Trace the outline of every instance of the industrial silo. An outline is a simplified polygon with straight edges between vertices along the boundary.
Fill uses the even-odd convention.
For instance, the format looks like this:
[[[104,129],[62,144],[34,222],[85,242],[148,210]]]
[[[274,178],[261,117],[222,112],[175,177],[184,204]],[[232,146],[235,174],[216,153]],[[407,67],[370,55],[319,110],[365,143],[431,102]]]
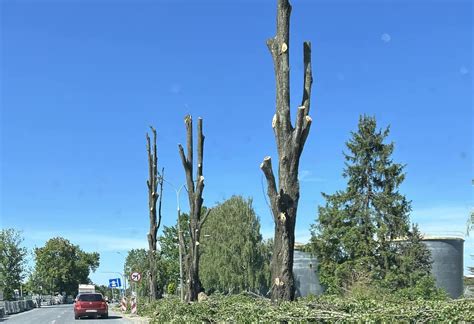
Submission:
[[[423,241],[430,251],[433,263],[432,266],[432,274],[435,278],[437,287],[444,289],[453,298],[458,298],[463,295],[463,255],[464,239],[460,237],[450,237],[446,236],[430,237],[425,237]]]
[[[323,293],[323,289],[319,282],[319,278],[317,272],[318,263],[316,258],[309,253],[294,249],[294,255],[293,272],[295,283],[296,289],[295,293],[296,297],[303,297],[309,295],[319,295]]]

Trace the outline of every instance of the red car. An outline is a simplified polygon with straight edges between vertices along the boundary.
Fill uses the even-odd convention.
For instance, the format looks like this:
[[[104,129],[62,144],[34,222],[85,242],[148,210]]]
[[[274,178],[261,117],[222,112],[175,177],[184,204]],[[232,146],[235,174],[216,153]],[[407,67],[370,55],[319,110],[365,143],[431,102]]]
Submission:
[[[74,315],[76,320],[83,316],[93,317],[95,318],[99,316],[102,318],[108,318],[108,306],[101,293],[80,293],[76,298],[74,304]]]

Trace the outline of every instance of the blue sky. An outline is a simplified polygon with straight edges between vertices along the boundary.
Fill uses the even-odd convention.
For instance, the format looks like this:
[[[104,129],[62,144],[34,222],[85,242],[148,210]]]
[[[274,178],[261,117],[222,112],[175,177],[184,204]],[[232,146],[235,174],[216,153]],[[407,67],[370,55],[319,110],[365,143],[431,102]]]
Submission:
[[[209,206],[237,194],[253,198],[255,208],[260,218],[264,237],[273,236],[273,224],[262,191],[263,178],[259,165],[266,155],[276,156],[271,120],[274,113],[274,80],[272,60],[264,41],[275,34],[275,1],[136,1],[24,1],[2,0],[1,5],[1,158],[0,226],[22,229],[26,247],[42,246],[52,236],[64,236],[84,249],[101,252],[101,266],[91,278],[101,285],[114,275],[106,272],[122,271],[124,261],[121,255],[131,248],[146,247],[147,213],[145,134],[150,124],[157,128],[159,162],[168,180],[178,188],[185,180],[176,145],[185,142],[184,114],[204,117],[205,148],[204,152],[205,204]],[[466,221],[472,204],[473,153],[472,76],[472,3],[467,1],[327,1],[294,0],[291,24],[291,81],[293,116],[302,94],[302,41],[312,40],[314,81],[311,113],[313,124],[300,164],[301,194],[297,223],[297,241],[305,242],[309,237],[309,225],[315,222],[317,206],[323,202],[320,192],[331,193],[346,186],[342,176],[344,143],[355,128],[360,114],[375,115],[381,127],[391,126],[390,139],[396,143],[394,161],[406,164],[407,178],[400,190],[412,201],[412,218],[425,233],[465,232]],[[176,195],[168,185],[164,194],[163,225],[173,225],[176,215]],[[474,241],[471,236],[465,242],[465,266],[473,265]],[[182,192],[181,203],[184,210],[188,209],[186,196]]]

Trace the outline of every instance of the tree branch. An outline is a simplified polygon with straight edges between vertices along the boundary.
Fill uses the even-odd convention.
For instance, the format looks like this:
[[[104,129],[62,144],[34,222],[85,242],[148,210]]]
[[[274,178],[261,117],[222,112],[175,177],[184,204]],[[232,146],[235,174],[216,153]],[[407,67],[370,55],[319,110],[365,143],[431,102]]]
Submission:
[[[305,108],[304,106],[300,106],[297,111],[297,115],[295,124],[294,135],[294,144],[298,145],[300,143],[301,135],[303,131],[305,112]]]
[[[162,204],[163,190],[164,172],[164,168],[162,168],[162,172],[159,178],[159,182],[160,190],[159,198],[158,215],[158,219],[157,228],[158,230],[161,224],[162,214]]]
[[[289,26],[291,10],[291,6],[288,0],[278,0],[277,11],[277,31],[275,37],[267,40],[267,45],[273,58],[276,83],[276,103],[277,123],[281,124],[282,127],[275,128],[277,135],[277,145],[280,150],[281,137],[288,136],[292,130],[290,111],[290,79],[289,56]]]
[[[185,156],[184,151],[184,150],[181,144],[178,144],[179,152],[185,173],[186,177],[188,196],[190,209],[193,203],[192,197],[194,196],[194,185],[191,171],[188,165],[188,161]]]
[[[186,117],[185,115],[185,122],[187,135],[187,139],[186,143],[187,147],[187,166],[189,169],[192,176],[193,170],[193,140],[192,123],[192,119],[191,115],[187,115]],[[194,186],[192,186],[193,188],[193,193],[194,191]]]
[[[304,42],[303,46],[304,64],[304,76],[303,95],[302,102],[301,106],[305,106],[304,116],[309,115],[310,105],[311,92],[313,80],[312,76],[311,55],[311,42]]]
[[[264,158],[264,159],[260,166],[267,180],[267,186],[268,184],[267,193],[270,199],[270,201],[274,215],[274,218],[276,222],[276,219],[275,213],[277,210],[277,201],[278,197],[276,184],[275,179],[272,168],[271,159],[272,158],[268,156]]]
[[[206,213],[204,215],[200,221],[199,225],[199,229],[201,229],[201,228],[204,224],[207,219],[208,216],[212,210],[213,209],[207,209]]]
[[[198,135],[197,143],[198,147],[197,148],[198,159],[197,163],[197,174],[196,178],[198,179],[202,176],[203,164],[203,156],[204,142],[205,136],[203,135],[202,126],[202,122],[203,122],[202,118],[198,118],[198,132],[197,137]]]
[[[302,132],[298,150],[300,156],[303,150],[304,146],[305,143],[309,133],[312,122],[312,118],[309,116],[305,116],[303,127],[303,131]]]
[[[198,208],[200,208],[201,207],[198,200],[201,199],[203,190],[204,188],[204,176],[200,176],[200,178],[198,178],[196,185],[196,189],[195,196],[196,202],[195,206]]]
[[[149,169],[149,178],[147,182],[149,190],[150,191],[151,191],[154,185],[153,177],[152,160],[150,138],[147,132],[146,137],[146,142],[147,140],[146,146],[148,159]]]

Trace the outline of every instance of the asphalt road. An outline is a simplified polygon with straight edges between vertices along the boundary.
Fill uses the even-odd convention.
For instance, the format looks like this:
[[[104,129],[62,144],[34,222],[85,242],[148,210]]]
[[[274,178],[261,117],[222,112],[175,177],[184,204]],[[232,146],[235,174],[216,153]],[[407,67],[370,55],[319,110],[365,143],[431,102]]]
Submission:
[[[0,318],[0,323],[5,324],[68,324],[72,323],[77,324],[100,323],[105,324],[115,324],[119,323],[124,324],[130,324],[134,322],[122,317],[119,313],[111,311],[109,307],[109,319],[103,319],[81,318],[79,321],[74,319],[73,304],[67,304],[65,305],[43,306],[40,308],[30,310],[22,313],[9,315],[3,318]]]

